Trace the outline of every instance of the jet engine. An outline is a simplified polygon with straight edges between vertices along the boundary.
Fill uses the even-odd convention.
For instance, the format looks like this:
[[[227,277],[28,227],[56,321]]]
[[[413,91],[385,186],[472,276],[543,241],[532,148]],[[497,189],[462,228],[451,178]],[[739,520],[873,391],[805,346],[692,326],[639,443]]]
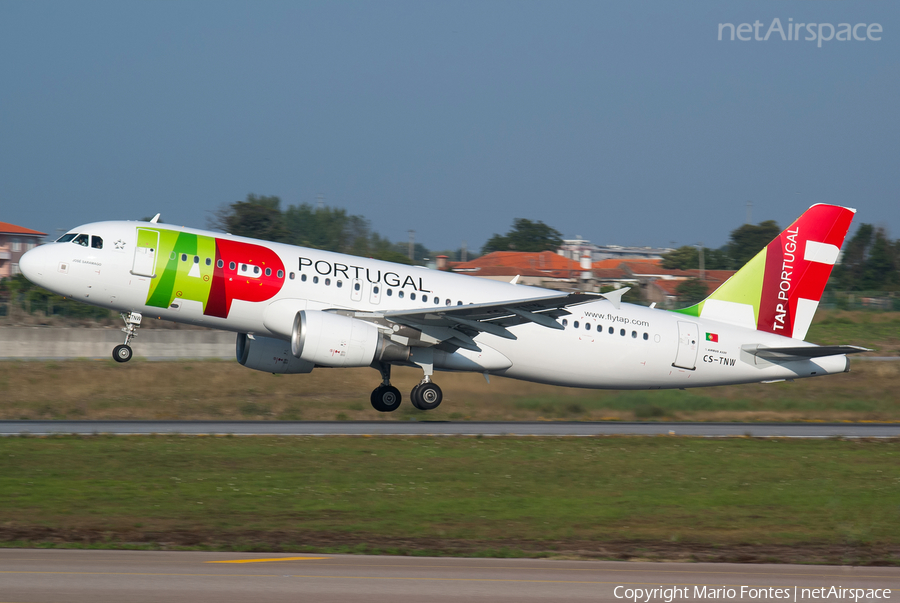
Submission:
[[[361,367],[370,366],[374,361],[383,362],[404,362],[410,357],[410,347],[398,344],[385,337],[374,324],[347,316],[315,310],[303,310],[295,314],[290,345],[293,356],[316,365],[331,367]]]
[[[237,361],[242,365],[251,369],[273,373],[295,374],[311,372],[314,367],[313,363],[294,357],[291,353],[291,346],[290,342],[272,338],[255,336],[252,337],[240,332],[236,339],[236,353]]]

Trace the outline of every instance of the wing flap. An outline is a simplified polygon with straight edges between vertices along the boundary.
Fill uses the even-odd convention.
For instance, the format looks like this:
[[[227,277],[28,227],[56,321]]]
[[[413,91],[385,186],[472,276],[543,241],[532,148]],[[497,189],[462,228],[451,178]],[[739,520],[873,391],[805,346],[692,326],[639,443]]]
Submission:
[[[388,321],[417,329],[430,338],[468,349],[479,350],[472,337],[482,332],[509,339],[516,339],[515,335],[509,331],[508,327],[529,323],[538,324],[547,328],[562,329],[555,319],[569,314],[567,307],[599,300],[601,296],[585,293],[555,294],[542,297],[491,303],[425,308],[418,310],[400,310],[386,312],[380,316]]]

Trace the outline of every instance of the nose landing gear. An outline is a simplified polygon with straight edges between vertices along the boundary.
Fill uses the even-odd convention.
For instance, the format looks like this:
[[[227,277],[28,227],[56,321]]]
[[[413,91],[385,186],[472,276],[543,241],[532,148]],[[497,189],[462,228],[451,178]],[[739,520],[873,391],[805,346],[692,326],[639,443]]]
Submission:
[[[127,362],[132,358],[133,352],[129,344],[131,340],[137,335],[137,330],[140,326],[142,319],[141,313],[131,312],[127,315],[121,314],[126,326],[121,329],[126,335],[124,344],[117,345],[113,351],[112,356],[115,361],[121,363]]]

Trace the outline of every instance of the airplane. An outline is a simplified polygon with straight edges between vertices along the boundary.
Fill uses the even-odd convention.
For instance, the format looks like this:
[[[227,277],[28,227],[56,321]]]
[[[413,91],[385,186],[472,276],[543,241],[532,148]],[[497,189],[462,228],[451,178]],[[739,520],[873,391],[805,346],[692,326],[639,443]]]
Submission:
[[[403,396],[391,383],[392,365],[419,367],[424,377],[409,393],[413,407],[431,411],[442,402],[443,392],[433,380],[434,371],[469,371],[541,383],[597,389],[665,389],[790,380],[849,371],[849,354],[868,350],[848,345],[819,346],[803,341],[856,210],[821,203],[811,207],[727,281],[697,305],[672,311],[621,302],[627,287],[605,293],[565,293],[313,249],[158,223],[159,214],[149,222],[109,221],[80,225],[55,241],[30,250],[20,259],[20,270],[32,282],[58,294],[123,313],[125,340],[112,351],[115,361],[128,362],[143,315],[236,332],[236,359],[244,367],[274,373],[303,374],[319,367],[371,367],[380,371],[381,383],[370,394],[371,405],[380,412],[395,411]]]

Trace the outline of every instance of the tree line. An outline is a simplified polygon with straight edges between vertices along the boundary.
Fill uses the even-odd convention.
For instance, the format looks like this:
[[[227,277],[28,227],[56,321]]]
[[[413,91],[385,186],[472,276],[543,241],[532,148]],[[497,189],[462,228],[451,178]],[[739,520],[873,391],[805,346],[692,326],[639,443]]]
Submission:
[[[371,230],[369,221],[362,216],[350,214],[344,209],[306,204],[292,205],[283,210],[278,196],[258,196],[250,193],[245,200],[225,205],[215,212],[208,225],[212,228],[237,235],[372,258],[402,263],[421,263],[427,258],[445,254],[452,261],[461,261],[462,249],[435,251],[430,250],[420,243],[414,244],[413,257],[409,258],[409,242],[393,242]],[[535,251],[556,250],[562,243],[562,234],[540,221],[516,219],[506,235],[494,234],[481,249],[482,254],[498,251]],[[468,252],[467,259],[472,259],[479,254]]]
[[[236,235],[371,258],[406,264],[422,263],[439,255],[446,255],[453,261],[459,261],[462,249],[434,251],[430,250],[420,243],[414,243],[412,258],[410,258],[408,242],[393,242],[371,229],[369,220],[362,216],[350,214],[345,209],[311,205],[307,203],[281,208],[281,199],[276,196],[261,196],[250,194],[246,199],[226,205],[217,210],[209,221],[209,227]]]
[[[393,242],[371,230],[369,221],[362,216],[349,214],[345,209],[303,204],[282,208],[279,197],[250,195],[245,200],[223,205],[210,220],[208,226],[231,234],[408,264],[424,262],[441,254],[453,261],[460,261],[462,250],[431,251],[420,243],[416,243],[410,260],[408,242]],[[841,262],[835,266],[828,289],[838,291],[900,291],[900,240],[891,241],[885,229],[862,223],[844,246]],[[100,318],[108,315],[108,311],[57,296],[31,284],[21,274],[10,279],[0,280],[0,302],[6,301],[7,312],[16,305],[28,311],[40,310],[50,315],[86,318]],[[704,267],[709,270],[736,270],[743,266],[782,231],[775,221],[767,220],[756,225],[745,224],[732,231],[726,244],[717,249],[703,248]],[[516,218],[507,234],[494,234],[480,250],[484,254],[496,251],[555,251],[562,243],[562,233],[542,222]],[[699,269],[700,252],[696,246],[685,245],[663,255],[662,267],[669,269]],[[678,288],[683,300],[698,301],[706,297],[706,285],[690,278]]]
[[[854,235],[845,242],[841,260],[834,268],[828,289],[839,291],[900,291],[900,240],[891,241],[884,228],[877,228],[870,224],[863,223],[859,225]],[[745,224],[731,232],[728,243],[717,249],[703,248],[705,269],[737,270],[750,260],[782,231],[775,221],[768,220],[757,225]],[[663,256],[662,267],[669,269],[699,269],[699,249],[694,246],[682,246]]]

